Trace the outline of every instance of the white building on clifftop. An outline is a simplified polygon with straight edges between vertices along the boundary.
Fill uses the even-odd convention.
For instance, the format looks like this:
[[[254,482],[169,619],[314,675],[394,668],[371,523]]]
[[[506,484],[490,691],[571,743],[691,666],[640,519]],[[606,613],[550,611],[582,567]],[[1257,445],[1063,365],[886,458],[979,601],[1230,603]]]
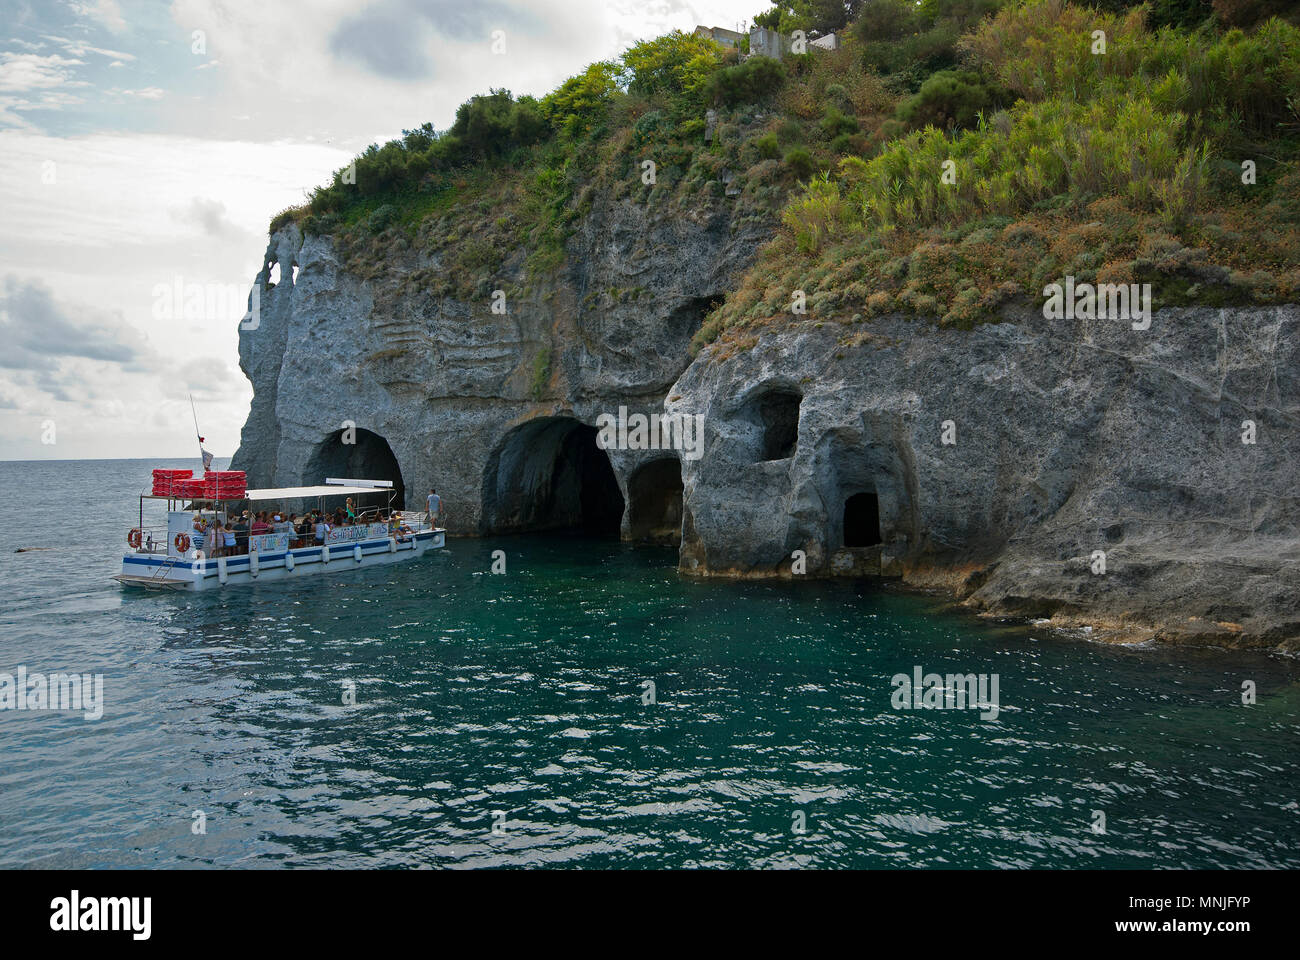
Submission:
[[[695,27],[694,35],[709,38],[723,46],[742,50],[742,58],[750,56],[766,56],[780,61],[793,52],[794,38],[771,28],[753,27],[748,32],[748,51],[744,52],[745,34],[724,28],[701,26]],[[805,40],[808,51],[831,51],[839,48],[839,38],[833,33],[825,36]]]

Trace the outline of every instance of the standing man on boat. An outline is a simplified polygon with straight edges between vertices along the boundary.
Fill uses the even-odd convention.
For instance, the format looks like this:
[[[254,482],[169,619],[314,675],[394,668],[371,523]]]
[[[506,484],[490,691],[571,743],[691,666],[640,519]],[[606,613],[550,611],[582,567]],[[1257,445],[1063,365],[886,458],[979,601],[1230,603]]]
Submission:
[[[426,499],[427,509],[430,525],[436,528],[438,517],[441,507],[441,499],[436,493],[435,489],[431,487],[428,497]]]

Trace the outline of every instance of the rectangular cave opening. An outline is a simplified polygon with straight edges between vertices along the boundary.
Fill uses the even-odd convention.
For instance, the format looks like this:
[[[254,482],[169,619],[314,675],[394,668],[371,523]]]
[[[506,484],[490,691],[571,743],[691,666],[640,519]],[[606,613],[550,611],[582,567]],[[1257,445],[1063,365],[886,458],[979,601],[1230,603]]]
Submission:
[[[761,461],[775,461],[793,457],[797,443],[800,408],[802,397],[799,393],[776,391],[764,395],[759,399],[758,411],[763,427],[763,435]]]
[[[862,492],[850,496],[845,502],[843,518],[844,547],[868,547],[882,543],[880,524],[878,495],[874,492]]]

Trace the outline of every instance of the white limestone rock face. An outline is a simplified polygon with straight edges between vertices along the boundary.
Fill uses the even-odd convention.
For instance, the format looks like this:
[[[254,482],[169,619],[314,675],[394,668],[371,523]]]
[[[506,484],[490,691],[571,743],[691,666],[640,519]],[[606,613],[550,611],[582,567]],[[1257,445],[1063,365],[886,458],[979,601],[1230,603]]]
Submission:
[[[404,483],[406,506],[421,509],[428,488],[436,485],[448,508],[444,520],[452,533],[473,534],[518,528],[519,476],[497,477],[498,465],[519,466],[524,445],[541,443],[558,456],[566,432],[626,405],[632,411],[661,411],[665,393],[690,362],[689,344],[704,315],[748,267],[772,225],[729,202],[706,203],[687,216],[653,212],[640,202],[608,200],[589,210],[568,242],[566,261],[552,284],[506,301],[507,313],[492,312],[492,290],[525,290],[525,251],[510,252],[500,270],[482,283],[482,297],[467,301],[435,296],[420,286],[420,274],[441,269],[436,255],[420,254],[399,240],[392,245],[392,261],[379,280],[350,274],[330,237],[305,236],[292,224],[272,235],[256,284],[262,292],[259,323],[240,332],[240,363],[255,392],[233,467],[248,471],[250,486],[285,486],[382,471],[363,434],[352,450],[339,451],[338,437],[349,425],[383,439],[374,448],[392,452]],[[626,497],[630,473],[659,453],[610,452],[618,485]],[[279,263],[281,282],[269,287],[271,267]]]
[[[407,507],[418,508],[431,484],[444,496],[449,531],[469,535],[560,525],[576,516],[583,452],[569,441],[613,411],[704,415],[704,455],[680,460],[681,504],[654,515],[644,503],[664,494],[666,451],[609,450],[624,536],[655,531],[680,515],[682,572],[704,576],[894,576],[914,585],[947,588],[979,611],[1095,626],[1095,636],[1300,649],[1300,361],[1296,307],[1162,310],[1144,332],[1123,321],[1046,320],[1034,309],[970,331],[944,330],[927,321],[885,316],[864,324],[806,323],[763,331],[752,345],[708,350],[692,361],[687,347],[704,314],[747,269],[772,225],[720,202],[686,216],[655,216],[639,203],[609,200],[582,218],[555,282],[509,302],[505,315],[491,312],[491,289],[524,290],[524,253],[516,250],[471,301],[433,296],[418,281],[439,261],[395,242],[389,269],[369,280],[347,271],[329,237],[303,237],[293,225],[274,234],[268,247],[258,324],[240,332],[240,361],[255,394],[234,466],[249,471],[251,485],[290,485],[382,472],[385,456],[404,483]],[[348,423],[372,439],[343,450],[337,438]],[[1242,443],[1246,420],[1254,423],[1255,443]],[[279,263],[281,281],[269,287],[270,267]]]
[[[1300,340],[1295,336],[1300,307],[1247,309],[1192,308],[1157,311],[1147,332],[1115,320],[1046,321],[1036,310],[967,332],[940,329],[926,322],[890,316],[864,325],[810,324],[762,333],[752,349],[702,353],[669,392],[668,411],[705,414],[704,457],[684,463],[683,571],[700,575],[789,576],[800,550],[809,576],[884,572],[916,584],[947,587],[981,611],[1103,626],[1110,637],[1300,648]],[[847,500],[860,493],[874,498],[876,526],[864,537],[862,513],[846,515]],[[764,449],[769,440],[779,445],[792,402],[798,433],[787,449]],[[1242,441],[1251,421],[1256,443]]]

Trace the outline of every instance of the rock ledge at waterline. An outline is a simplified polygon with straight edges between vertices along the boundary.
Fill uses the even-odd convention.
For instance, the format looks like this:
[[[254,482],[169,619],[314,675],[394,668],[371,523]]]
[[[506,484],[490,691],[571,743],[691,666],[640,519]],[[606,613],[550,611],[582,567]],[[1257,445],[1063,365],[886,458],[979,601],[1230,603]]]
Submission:
[[[808,576],[886,574],[919,586],[944,587],[979,611],[1101,627],[1105,637],[1300,649],[1300,354],[1297,307],[1157,310],[1149,331],[1133,331],[1127,322],[1045,320],[1037,310],[964,333],[894,316],[854,325],[802,323],[761,333],[744,349],[707,350],[691,362],[688,343],[709,305],[725,294],[770,232],[760,221],[729,223],[725,211],[693,222],[653,221],[635,203],[598,204],[575,237],[555,288],[514,301],[504,317],[482,303],[434,297],[348,274],[328,237],[305,238],[291,225],[270,238],[258,329],[240,332],[240,361],[255,390],[236,463],[256,485],[292,485],[333,476],[399,472],[412,508],[431,484],[446,498],[450,531],[470,535],[561,526],[580,511],[574,460],[602,412],[704,413],[705,455],[678,464],[670,451],[609,451],[625,537],[639,538],[668,523],[681,531],[681,570],[700,576],[789,576],[795,551],[803,551]],[[845,505],[853,497],[872,499],[880,544],[846,545]],[[500,285],[522,287],[523,258],[508,258]],[[355,423],[361,442],[339,447],[343,423]],[[1256,443],[1241,443],[1246,420],[1255,423]],[[274,263],[281,265],[281,283],[267,284]],[[945,420],[956,443],[942,443]]]

